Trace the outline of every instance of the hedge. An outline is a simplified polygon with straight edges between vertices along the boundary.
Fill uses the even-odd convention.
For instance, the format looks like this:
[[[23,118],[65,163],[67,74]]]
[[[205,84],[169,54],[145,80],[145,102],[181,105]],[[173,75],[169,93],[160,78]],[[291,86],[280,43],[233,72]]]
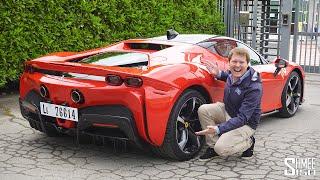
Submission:
[[[5,0],[0,2],[0,88],[5,86],[8,81],[17,81],[23,69],[23,62],[52,52],[63,51],[80,51],[101,46],[124,39],[142,37],[150,37],[164,35],[167,29],[173,28],[180,33],[198,33],[221,34],[224,32],[224,26],[221,20],[220,14],[216,12],[216,4],[215,0],[112,0],[45,0],[41,1],[37,0]]]

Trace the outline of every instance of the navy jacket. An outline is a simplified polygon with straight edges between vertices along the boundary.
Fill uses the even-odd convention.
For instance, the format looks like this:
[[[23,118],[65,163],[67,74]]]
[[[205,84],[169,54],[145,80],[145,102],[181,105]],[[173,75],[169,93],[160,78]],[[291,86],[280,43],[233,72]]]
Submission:
[[[218,125],[220,135],[224,133],[243,126],[244,125],[249,125],[252,129],[256,129],[259,123],[261,114],[261,108],[262,86],[261,79],[259,73],[255,71],[252,67],[249,67],[246,73],[236,82],[232,84],[232,77],[230,72],[221,71],[220,76],[217,78],[220,80],[226,81],[225,85],[224,94],[224,102],[226,111],[230,115],[231,119],[225,122]]]

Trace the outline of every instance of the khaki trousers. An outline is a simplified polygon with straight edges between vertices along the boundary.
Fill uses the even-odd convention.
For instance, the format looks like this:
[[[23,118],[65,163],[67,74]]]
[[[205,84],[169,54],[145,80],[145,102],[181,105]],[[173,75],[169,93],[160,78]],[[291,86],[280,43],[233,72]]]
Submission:
[[[210,134],[206,136],[206,142],[209,147],[213,148],[218,155],[223,156],[227,156],[232,155],[239,152],[243,152],[249,148],[252,144],[250,137],[254,134],[255,130],[248,126],[249,125],[245,125],[241,127],[230,131],[225,133],[220,136]],[[215,126],[230,119],[230,117],[226,111],[224,103],[218,102],[213,104],[205,104],[200,106],[198,110],[198,114],[202,129],[206,129],[208,125]]]

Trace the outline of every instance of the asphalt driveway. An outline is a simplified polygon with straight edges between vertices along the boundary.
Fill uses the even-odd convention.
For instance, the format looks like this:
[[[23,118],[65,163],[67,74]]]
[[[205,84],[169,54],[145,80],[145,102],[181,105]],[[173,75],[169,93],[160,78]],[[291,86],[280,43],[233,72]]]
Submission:
[[[308,74],[305,88],[306,101],[293,118],[283,119],[272,116],[263,117],[260,125],[256,133],[255,157],[249,160],[244,160],[236,156],[225,158],[218,157],[207,162],[201,162],[196,158],[183,162],[170,161],[158,158],[149,153],[130,147],[125,151],[115,151],[112,144],[101,145],[87,144],[76,145],[74,138],[66,136],[53,138],[47,137],[42,133],[30,128],[28,122],[21,117],[18,106],[18,94],[0,95],[0,179],[124,179],[227,179],[286,179],[290,178],[307,179],[320,179],[320,76],[313,74]],[[284,174],[284,170],[288,169],[284,162],[286,158],[304,159],[309,158],[314,160],[313,170],[315,170],[316,175],[289,176]]]

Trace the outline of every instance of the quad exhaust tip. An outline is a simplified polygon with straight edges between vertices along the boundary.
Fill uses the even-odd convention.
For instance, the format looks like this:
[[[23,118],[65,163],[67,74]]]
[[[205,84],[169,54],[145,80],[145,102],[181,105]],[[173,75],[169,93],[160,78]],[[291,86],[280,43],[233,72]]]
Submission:
[[[49,96],[49,93],[47,87],[45,85],[41,85],[40,88],[40,93],[41,97],[45,98]]]
[[[84,102],[84,98],[82,94],[79,90],[72,90],[71,93],[71,100],[75,103],[80,104]]]

